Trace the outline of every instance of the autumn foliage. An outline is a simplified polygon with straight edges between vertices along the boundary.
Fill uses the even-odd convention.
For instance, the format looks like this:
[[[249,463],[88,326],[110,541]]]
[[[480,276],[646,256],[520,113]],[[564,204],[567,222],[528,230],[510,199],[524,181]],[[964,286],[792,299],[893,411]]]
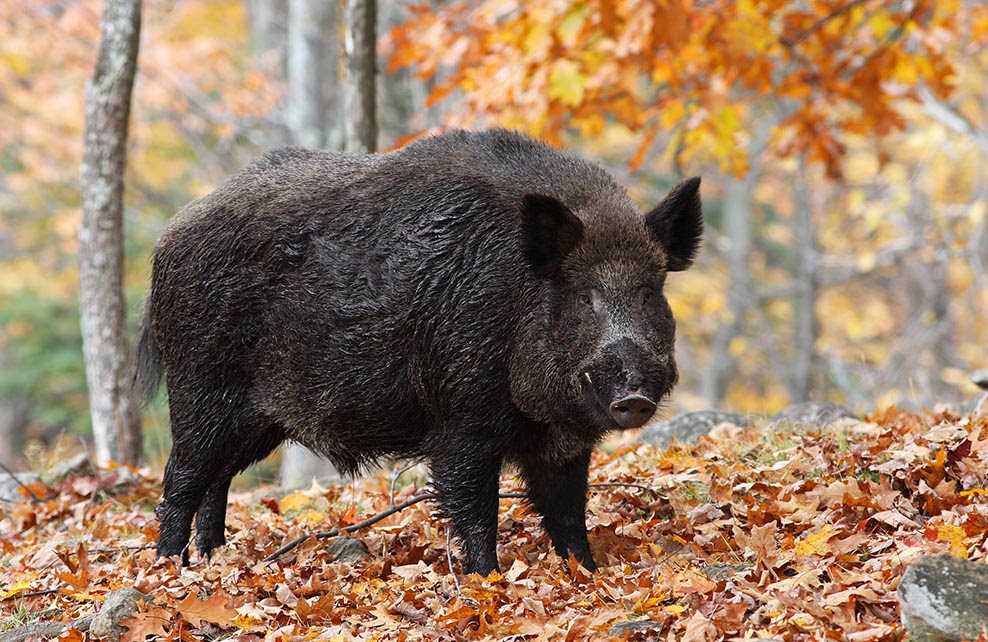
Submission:
[[[634,483],[648,487],[593,488],[588,508],[591,546],[602,569],[594,575],[552,553],[535,515],[518,499],[502,499],[499,530],[500,575],[460,577],[460,595],[446,560],[445,524],[427,504],[416,504],[361,533],[372,557],[358,563],[333,562],[323,542],[311,540],[269,564],[261,558],[297,535],[357,521],[390,505],[386,474],[349,485],[310,489],[278,497],[262,490],[233,497],[227,544],[209,560],[182,570],[171,560],[154,560],[156,524],[152,509],[160,491],[154,480],[121,468],[29,487],[37,499],[0,504],[0,610],[69,621],[96,610],[109,591],[131,585],[152,597],[130,622],[126,639],[143,640],[146,633],[178,641],[235,635],[242,640],[307,638],[412,640],[503,639],[557,640],[602,639],[618,623],[648,619],[650,629],[632,636],[695,641],[754,636],[796,640],[894,640],[902,636],[895,587],[905,568],[921,556],[940,552],[977,560],[988,554],[988,420],[945,411],[917,415],[890,408],[861,421],[848,419],[822,429],[790,424],[744,430],[725,423],[698,444],[659,451],[646,446],[626,446],[596,457],[590,481]],[[420,492],[420,474],[407,473],[393,501],[399,502]],[[508,474],[501,489],[518,490],[518,480]],[[82,639],[70,630],[61,639]]]
[[[563,131],[576,131],[582,138],[600,135],[608,124],[620,124],[639,141],[630,166],[637,168],[659,132],[672,132],[665,152],[682,163],[713,158],[725,169],[741,176],[747,168],[752,123],[770,108],[783,113],[770,145],[777,156],[801,155],[823,164],[831,176],[838,176],[847,135],[884,135],[905,125],[896,100],[915,99],[920,85],[943,97],[949,96],[954,72],[946,48],[960,31],[969,32],[972,43],[988,41],[988,8],[955,0],[921,0],[905,3],[865,0],[798,2],[791,0],[714,0],[698,3],[681,0],[598,0],[525,3],[512,0],[487,0],[481,3],[459,3],[437,11],[420,5],[413,20],[392,31],[391,70],[412,64],[420,78],[438,78],[429,100],[436,101],[457,90],[465,102],[450,122],[463,126],[489,119],[560,143]]]

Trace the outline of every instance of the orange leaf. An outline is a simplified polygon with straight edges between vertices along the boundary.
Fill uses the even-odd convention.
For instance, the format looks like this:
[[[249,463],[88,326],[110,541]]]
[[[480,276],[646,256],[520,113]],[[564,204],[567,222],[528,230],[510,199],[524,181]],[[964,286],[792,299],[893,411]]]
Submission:
[[[120,625],[127,629],[121,636],[121,642],[143,642],[147,636],[163,636],[167,634],[171,624],[171,612],[163,607],[152,605],[142,601],[138,605],[138,611],[133,617],[121,620]]]
[[[229,626],[238,615],[236,610],[229,606],[230,596],[222,591],[217,591],[203,601],[199,600],[195,592],[190,593],[176,608],[185,620],[196,626],[201,626],[202,620],[221,626]]]
[[[647,152],[650,147],[657,132],[657,128],[654,126],[647,130],[636,150],[629,162],[629,167],[632,172],[637,171],[641,164]]]

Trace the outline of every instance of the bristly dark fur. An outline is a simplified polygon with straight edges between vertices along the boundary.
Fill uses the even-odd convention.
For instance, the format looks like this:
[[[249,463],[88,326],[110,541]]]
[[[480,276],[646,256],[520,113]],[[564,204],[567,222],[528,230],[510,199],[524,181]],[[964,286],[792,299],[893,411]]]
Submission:
[[[701,227],[696,185],[682,184],[678,196],[645,218],[605,170],[507,130],[451,131],[384,155],[355,155],[287,148],[268,153],[177,214],[156,246],[136,383],[148,393],[163,366],[169,395],[174,446],[165,473],[159,555],[185,553],[195,515],[197,550],[204,555],[223,542],[226,499],[231,478],[289,438],[323,454],[346,473],[388,455],[428,457],[443,510],[466,549],[465,570],[485,573],[496,567],[497,483],[503,461],[518,465],[529,486],[529,496],[557,550],[593,568],[584,519],[589,452],[606,431],[617,429],[615,404],[630,399],[662,401],[676,381],[672,316],[661,290],[666,272],[693,260]]]

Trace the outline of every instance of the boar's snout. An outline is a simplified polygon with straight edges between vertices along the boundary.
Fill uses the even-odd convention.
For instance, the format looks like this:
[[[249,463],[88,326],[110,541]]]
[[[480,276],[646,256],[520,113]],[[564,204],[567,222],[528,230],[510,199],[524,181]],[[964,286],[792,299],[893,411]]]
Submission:
[[[675,366],[670,357],[638,345],[629,338],[623,338],[603,348],[589,363],[583,365],[583,381],[587,400],[599,409],[612,427],[624,429],[638,428],[648,422],[656,412],[659,402],[668,392],[675,380]]]
[[[645,396],[634,394],[613,402],[609,406],[611,415],[618,425],[625,429],[636,428],[645,424],[652,416],[656,410],[657,404]]]

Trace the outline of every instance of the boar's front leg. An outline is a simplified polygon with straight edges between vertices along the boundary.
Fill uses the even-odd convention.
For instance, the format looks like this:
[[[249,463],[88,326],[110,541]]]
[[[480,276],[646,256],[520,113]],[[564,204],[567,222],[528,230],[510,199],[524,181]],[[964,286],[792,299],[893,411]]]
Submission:
[[[587,570],[594,571],[597,567],[592,557],[587,537],[586,518],[587,479],[590,454],[589,448],[575,458],[560,465],[553,464],[537,459],[523,460],[521,464],[522,474],[528,486],[528,497],[534,507],[542,516],[543,527],[548,534],[558,554],[565,559],[570,552]]]
[[[435,448],[430,458],[433,481],[445,517],[450,519],[453,533],[461,542],[465,551],[464,572],[485,575],[498,568],[496,553],[496,538],[498,499],[498,483],[502,460],[501,453],[490,440],[475,434],[444,435],[443,443]]]

